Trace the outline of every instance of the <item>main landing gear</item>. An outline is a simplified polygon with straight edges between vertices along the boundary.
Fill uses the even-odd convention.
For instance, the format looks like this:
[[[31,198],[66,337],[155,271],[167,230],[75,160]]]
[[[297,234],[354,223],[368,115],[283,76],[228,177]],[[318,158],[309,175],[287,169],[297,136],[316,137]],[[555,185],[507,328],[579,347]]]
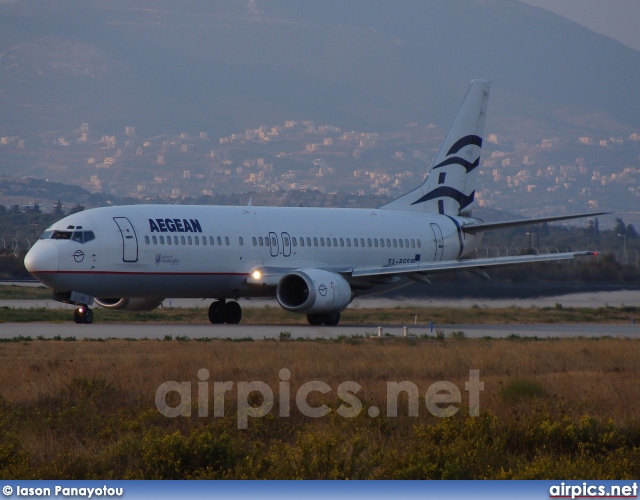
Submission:
[[[240,305],[237,301],[232,301],[227,303],[225,299],[221,299],[213,302],[209,307],[208,314],[209,319],[212,324],[221,324],[225,323],[230,324],[237,324],[241,321],[242,315],[242,310]]]
[[[331,326],[335,326],[339,323],[340,319],[340,313],[327,313],[325,314],[307,314],[307,318],[310,325],[318,326],[322,325]]]
[[[93,320],[93,311],[87,306],[80,306],[74,310],[74,319],[75,323],[80,324],[91,324]]]

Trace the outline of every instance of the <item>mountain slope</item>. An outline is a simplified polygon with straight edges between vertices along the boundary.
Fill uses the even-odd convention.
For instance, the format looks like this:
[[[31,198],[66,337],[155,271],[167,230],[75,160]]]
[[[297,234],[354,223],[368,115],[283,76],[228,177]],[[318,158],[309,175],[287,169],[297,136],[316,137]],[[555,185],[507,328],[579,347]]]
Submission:
[[[458,102],[471,78],[486,77],[495,82],[489,123],[517,133],[532,126],[552,133],[567,127],[617,134],[640,128],[640,102],[637,98],[637,83],[640,79],[640,53],[550,13],[510,0],[347,0],[243,0],[213,1],[126,0],[25,0],[0,6],[0,134],[7,135],[24,131],[66,131],[88,121],[95,130],[119,130],[134,124],[141,135],[184,130],[208,130],[213,137],[266,123],[302,118],[349,128],[380,130],[396,128],[409,121],[433,121],[445,127],[451,116],[451,102]]]

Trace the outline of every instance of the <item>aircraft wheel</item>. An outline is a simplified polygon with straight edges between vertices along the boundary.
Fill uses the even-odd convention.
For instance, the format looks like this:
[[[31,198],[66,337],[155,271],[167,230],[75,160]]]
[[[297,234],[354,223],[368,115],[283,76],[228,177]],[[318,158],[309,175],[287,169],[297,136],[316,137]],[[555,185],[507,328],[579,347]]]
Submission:
[[[83,318],[83,322],[86,324],[91,324],[93,320],[94,315],[92,310],[90,308],[86,307],[82,309],[84,310]]]
[[[339,323],[340,319],[340,313],[329,313],[325,315],[324,316],[324,324],[328,326],[335,326]]]
[[[74,314],[74,322],[78,324],[91,324],[93,320],[93,311],[89,307],[83,306],[75,309]]]
[[[225,323],[230,324],[236,324],[240,323],[242,316],[242,310],[240,305],[237,301],[234,301],[226,303],[223,314]]]
[[[224,323],[224,314],[225,304],[220,301],[214,301],[210,306],[208,311],[208,315],[209,319],[212,324],[220,324]]]
[[[317,314],[307,314],[307,318],[310,325],[317,326],[322,325],[323,323],[323,315]]]

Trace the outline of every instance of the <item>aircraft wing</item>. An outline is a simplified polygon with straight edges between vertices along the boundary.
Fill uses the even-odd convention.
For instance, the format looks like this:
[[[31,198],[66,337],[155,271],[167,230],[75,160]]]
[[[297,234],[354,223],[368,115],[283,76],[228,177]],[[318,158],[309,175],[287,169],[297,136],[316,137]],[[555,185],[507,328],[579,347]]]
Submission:
[[[580,256],[591,256],[599,254],[593,251],[581,251],[539,255],[529,255],[486,258],[466,259],[430,262],[421,262],[384,266],[371,266],[355,267],[341,272],[341,274],[351,275],[353,277],[366,277],[390,275],[406,275],[414,273],[430,274],[469,269],[483,269],[489,267],[493,267],[527,263],[573,259]]]

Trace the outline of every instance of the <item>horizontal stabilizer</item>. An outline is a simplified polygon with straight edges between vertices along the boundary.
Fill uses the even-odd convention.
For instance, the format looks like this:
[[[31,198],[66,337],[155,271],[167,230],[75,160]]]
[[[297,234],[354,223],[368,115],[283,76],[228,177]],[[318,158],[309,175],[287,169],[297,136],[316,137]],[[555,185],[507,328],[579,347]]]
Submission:
[[[590,217],[596,217],[596,216],[609,214],[612,212],[598,212],[596,213],[588,213],[557,216],[538,218],[514,220],[498,222],[482,223],[462,226],[461,228],[463,232],[471,234],[493,230],[519,226],[558,221]]]

